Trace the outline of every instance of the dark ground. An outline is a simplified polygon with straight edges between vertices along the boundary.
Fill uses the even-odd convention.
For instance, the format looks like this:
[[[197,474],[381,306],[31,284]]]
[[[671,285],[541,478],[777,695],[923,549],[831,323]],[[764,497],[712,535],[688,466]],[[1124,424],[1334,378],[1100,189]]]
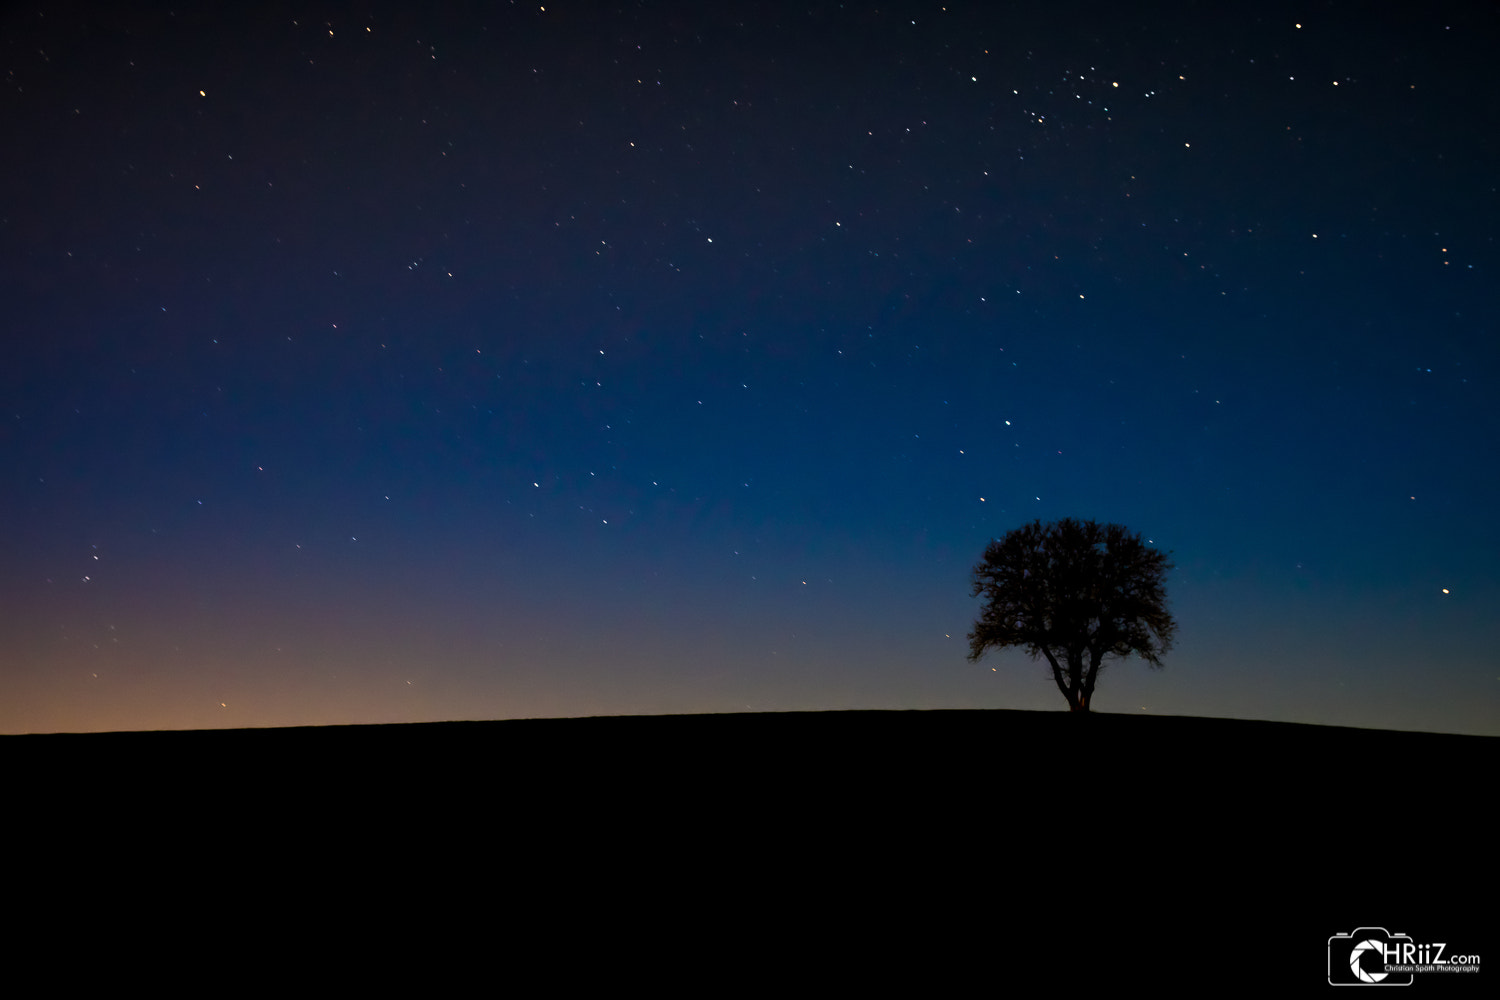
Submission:
[[[41,933],[142,935],[141,972],[186,956],[256,954],[259,967],[296,956],[367,973],[438,948],[443,972],[477,959],[615,980],[667,982],[701,967],[758,978],[782,969],[809,983],[868,979],[964,989],[977,969],[986,984],[1086,979],[1096,983],[1237,981],[1322,987],[1327,937],[1367,924],[1487,955],[1493,950],[1495,871],[1490,811],[1500,739],[1223,720],[995,711],[916,711],[637,717],[258,730],[0,737],[10,787],[8,824],[20,898],[34,901]],[[1419,989],[1486,987],[1483,975],[1418,980]]]

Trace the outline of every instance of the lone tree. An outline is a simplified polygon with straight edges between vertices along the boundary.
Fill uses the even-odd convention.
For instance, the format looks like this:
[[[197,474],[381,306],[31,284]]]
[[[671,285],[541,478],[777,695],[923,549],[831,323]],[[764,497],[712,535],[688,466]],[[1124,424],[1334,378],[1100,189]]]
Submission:
[[[1089,712],[1098,672],[1107,656],[1125,657],[1134,652],[1156,669],[1173,642],[1177,625],[1166,607],[1164,576],[1172,567],[1164,553],[1144,545],[1139,536],[1118,525],[1066,519],[1046,524],[1036,521],[991,541],[972,573],[973,596],[984,595],[986,603],[970,635],[969,661],[977,661],[989,648],[1024,647],[1031,657],[1045,656],[1057,685],[1074,712]]]

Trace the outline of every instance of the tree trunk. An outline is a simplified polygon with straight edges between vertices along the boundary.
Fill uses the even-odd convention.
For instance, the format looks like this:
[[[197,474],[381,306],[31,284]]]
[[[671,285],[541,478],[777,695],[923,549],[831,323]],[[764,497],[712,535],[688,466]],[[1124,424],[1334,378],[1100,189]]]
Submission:
[[[1070,712],[1090,712],[1092,686],[1088,683],[1093,678],[1084,679],[1081,651],[1068,650],[1067,655],[1068,666],[1066,673],[1054,654],[1048,647],[1040,646],[1041,650],[1050,665],[1056,685],[1069,704]]]
[[[1068,653],[1068,661],[1070,688],[1068,695],[1071,711],[1085,713],[1089,711],[1089,704],[1091,697],[1091,687],[1087,683],[1083,670],[1082,650],[1070,649]]]

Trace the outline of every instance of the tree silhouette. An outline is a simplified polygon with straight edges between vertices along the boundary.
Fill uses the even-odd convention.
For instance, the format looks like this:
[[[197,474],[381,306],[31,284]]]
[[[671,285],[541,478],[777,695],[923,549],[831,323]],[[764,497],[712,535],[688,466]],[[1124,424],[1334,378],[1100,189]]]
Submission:
[[[1175,636],[1176,624],[1166,606],[1164,576],[1171,567],[1164,552],[1144,546],[1139,536],[1120,525],[1066,519],[1046,524],[1036,521],[991,541],[972,573],[973,596],[984,595],[986,603],[970,635],[969,661],[977,661],[989,648],[1024,647],[1033,659],[1044,655],[1057,685],[1074,712],[1089,712],[1097,676],[1106,657],[1136,654],[1158,669]]]

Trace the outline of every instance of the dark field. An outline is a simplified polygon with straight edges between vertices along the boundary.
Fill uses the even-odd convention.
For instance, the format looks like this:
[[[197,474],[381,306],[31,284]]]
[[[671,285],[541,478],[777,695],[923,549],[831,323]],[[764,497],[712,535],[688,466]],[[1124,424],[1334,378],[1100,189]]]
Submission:
[[[35,901],[51,922],[89,919],[106,906],[165,911],[171,941],[230,948],[295,953],[318,961],[325,933],[364,927],[368,962],[390,937],[410,949],[500,949],[512,965],[555,960],[559,949],[593,976],[680,975],[687,959],[859,978],[916,976],[923,985],[963,984],[980,968],[986,983],[1073,979],[1163,982],[1225,976],[1269,985],[1323,986],[1327,936],[1371,924],[1489,955],[1494,937],[1493,786],[1500,741],[1490,738],[1204,719],[986,711],[912,711],[605,718],[260,730],[0,737],[10,784],[11,855],[42,876]],[[1418,988],[1477,988],[1486,977],[1451,976]]]

